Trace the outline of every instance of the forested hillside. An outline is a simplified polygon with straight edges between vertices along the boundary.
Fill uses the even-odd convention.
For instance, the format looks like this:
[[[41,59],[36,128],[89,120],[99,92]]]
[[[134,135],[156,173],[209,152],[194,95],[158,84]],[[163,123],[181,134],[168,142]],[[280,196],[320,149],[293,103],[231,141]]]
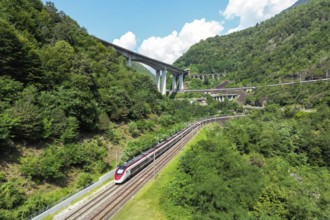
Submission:
[[[260,97],[268,96],[268,104],[263,109],[254,111],[244,117],[229,121],[223,126],[216,124],[211,125],[202,131],[184,153],[153,181],[151,186],[147,186],[147,190],[142,190],[118,215],[117,219],[129,219],[134,215],[138,219],[144,219],[144,212],[151,219],[155,219],[160,216],[164,219],[229,219],[265,219],[269,220],[290,219],[328,219],[330,215],[330,104],[330,85],[325,82],[320,82],[316,84],[275,87],[271,88],[267,87],[257,91],[249,100],[258,102]],[[317,95],[312,93],[318,91]]]
[[[218,125],[209,128],[183,155],[155,180],[155,185],[147,186],[149,191],[137,197],[134,205],[129,205],[128,210],[124,210],[119,216],[143,216],[144,212],[156,217],[165,215],[164,219],[265,219],[269,220],[288,219],[329,219],[330,211],[330,82],[321,81],[316,83],[285,86],[259,87],[247,98],[247,104],[260,106],[259,110],[253,110],[244,117],[230,121],[222,127]],[[301,73],[303,79],[324,78],[330,66],[330,39],[329,20],[330,2],[326,0],[310,0],[303,4],[298,4],[271,19],[251,28],[225,36],[210,38],[191,47],[188,52],[176,61],[177,65],[183,68],[189,67],[192,74],[199,73],[226,72],[226,77],[236,84],[258,84],[276,82],[280,79],[300,77]],[[197,88],[216,85],[211,79],[201,80],[191,79],[189,83]],[[151,204],[153,212],[149,212]],[[147,208],[141,207],[144,203]]]
[[[223,103],[215,102],[209,97],[209,106],[202,106],[185,101],[175,101],[161,95],[157,90],[154,80],[141,66],[126,67],[125,59],[117,54],[113,48],[107,48],[63,12],[59,12],[53,3],[42,4],[41,0],[0,0],[0,219],[26,219],[36,212],[55,204],[58,200],[86,186],[117,165],[119,161],[129,159],[183,127],[184,123],[197,118],[243,111],[242,107],[227,100]],[[164,187],[163,206],[171,219],[182,215],[223,219],[236,217],[267,218],[273,214],[275,218],[315,218],[324,219],[330,215],[329,207],[329,107],[330,103],[329,84],[321,83],[314,85],[259,89],[247,99],[248,104],[263,106],[265,101],[271,105],[247,118],[232,122],[223,129],[218,128],[209,134],[209,141],[200,142],[181,160],[176,178]],[[309,78],[323,75],[329,68],[329,0],[310,0],[252,28],[225,36],[211,38],[193,46],[176,64],[181,67],[188,67],[195,73],[227,72],[229,78],[243,84],[270,81],[304,72],[304,77]]]
[[[190,105],[186,102],[174,102],[158,92],[153,79],[141,66],[130,68],[125,65],[125,59],[117,54],[113,48],[107,48],[63,12],[59,12],[53,3],[42,4],[41,0],[0,0],[0,168],[0,219],[19,219],[26,218],[35,212],[53,204],[68,194],[97,180],[100,175],[116,166],[122,156],[123,160],[130,158],[181,128],[181,122],[189,121],[195,117],[207,116],[217,112],[215,108]]]
[[[299,84],[291,86],[259,87],[247,100],[247,104],[264,106],[264,108],[242,118],[228,122],[223,128],[216,126],[208,131],[206,140],[198,141],[180,160],[179,165],[173,168],[171,176],[161,188],[158,202],[169,219],[328,219],[330,215],[330,163],[330,117],[330,85],[327,81],[314,84]],[[191,74],[198,73],[227,72],[228,79],[240,84],[253,84],[276,82],[280,79],[299,77],[301,73],[304,79],[324,78],[330,66],[330,33],[329,20],[330,2],[323,0],[310,0],[302,4],[298,4],[276,16],[251,28],[224,36],[211,38],[192,46],[188,52],[175,62],[182,68],[190,67]],[[215,85],[209,79],[204,81],[202,87]],[[192,78],[190,85],[201,86],[201,82]]]
[[[276,16],[253,27],[227,35],[210,38],[192,46],[186,53],[175,62],[176,65],[183,68],[189,67],[192,74],[197,73],[227,72],[230,79],[246,84],[266,82],[278,82],[279,77],[284,78],[298,77],[301,72],[305,78],[325,77],[326,71],[330,69],[330,33],[329,20],[330,2],[326,0],[310,0],[304,4],[288,9]]]
[[[278,105],[269,105],[268,107],[247,117],[231,121],[223,127],[217,126],[207,132],[207,139],[198,142],[181,158],[178,166],[173,168],[165,185],[159,180],[162,187],[159,203],[169,219],[282,219],[328,219],[330,215],[330,174],[329,169],[330,153],[330,140],[329,135],[330,129],[329,106],[320,105],[315,112],[307,112],[302,110],[286,108],[281,110]]]

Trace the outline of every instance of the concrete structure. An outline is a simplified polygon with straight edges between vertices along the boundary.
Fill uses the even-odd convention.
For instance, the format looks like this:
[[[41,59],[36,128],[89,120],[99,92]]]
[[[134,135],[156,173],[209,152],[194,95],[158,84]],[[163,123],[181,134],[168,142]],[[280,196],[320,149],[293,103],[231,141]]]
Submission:
[[[199,92],[206,93],[223,92],[227,92],[228,94],[228,91],[244,91],[251,92],[251,91],[256,89],[256,87],[239,87],[235,88],[227,88],[211,89],[197,89],[183,90],[178,92]]]
[[[324,79],[308,80],[303,81],[295,82],[282,83],[278,84],[262,85],[253,87],[254,86],[246,87],[229,88],[211,89],[194,89],[178,91],[181,92],[199,92],[206,93],[219,92],[238,91],[242,91],[251,92],[256,89],[259,88],[269,87],[282,86],[287,86],[299,84],[316,83],[321,82],[330,81],[330,78],[322,78]]]
[[[167,90],[166,89],[166,73],[169,72],[172,74],[172,90],[176,91],[180,91],[184,89],[183,83],[184,79],[184,75],[188,75],[188,72],[172,65],[162,62],[137,53],[116,45],[98,38],[96,38],[106,46],[110,46],[115,48],[117,52],[127,58],[127,66],[131,66],[132,61],[134,61],[142,63],[147,65],[156,70],[156,84],[158,91],[165,95]],[[177,84],[177,79],[179,82],[178,86]]]
[[[218,100],[219,102],[223,102],[226,100],[224,99],[232,100],[236,98],[237,96],[238,98],[238,94],[210,94],[210,95],[214,100]]]
[[[226,76],[226,73],[213,73],[211,74],[197,74],[189,75],[191,74],[187,75],[191,78],[195,78],[200,79],[204,81],[206,78],[213,79],[220,79],[222,77]]]

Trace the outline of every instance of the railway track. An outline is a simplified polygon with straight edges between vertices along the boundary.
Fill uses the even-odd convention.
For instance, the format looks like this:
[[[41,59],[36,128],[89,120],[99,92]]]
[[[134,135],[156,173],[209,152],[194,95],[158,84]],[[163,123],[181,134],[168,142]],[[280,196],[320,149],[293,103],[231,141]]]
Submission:
[[[115,215],[126,202],[137,192],[151,179],[164,167],[165,167],[172,158],[176,155],[178,151],[182,149],[189,140],[195,135],[198,128],[196,128],[187,135],[166,152],[165,154],[156,161],[155,165],[151,164],[145,169],[141,173],[141,175],[137,176],[137,178],[129,182],[132,184],[120,195],[116,198],[116,202],[113,206],[109,206],[92,219],[108,219]]]
[[[94,197],[85,204],[82,206],[81,206],[69,215],[64,218],[67,219],[78,219],[82,218],[87,211],[95,206],[105,200],[110,196],[112,196],[114,192],[118,187],[117,185],[113,184],[109,186],[109,188],[100,192]]]
[[[75,219],[83,220],[98,219],[108,219],[114,216],[132,196],[136,193],[166,165],[185,145],[191,138],[197,134],[197,132],[200,128],[200,125],[190,132],[175,144],[162,155],[153,162],[143,170],[125,183],[121,185],[117,185],[113,184],[109,188],[98,193],[98,194],[85,204],[75,209],[68,215],[64,219],[68,220]]]

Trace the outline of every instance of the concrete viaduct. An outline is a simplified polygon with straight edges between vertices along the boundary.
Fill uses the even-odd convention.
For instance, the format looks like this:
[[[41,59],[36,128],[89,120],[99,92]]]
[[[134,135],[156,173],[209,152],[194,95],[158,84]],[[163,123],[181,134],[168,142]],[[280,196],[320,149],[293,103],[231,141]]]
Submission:
[[[159,61],[137,53],[116,45],[101,39],[97,38],[96,39],[98,40],[106,46],[109,46],[114,47],[117,52],[122,55],[127,59],[127,63],[130,67],[133,60],[134,61],[142,63],[147,65],[156,70],[156,83],[158,91],[163,95],[165,95],[167,90],[166,89],[166,75],[167,71],[171,72],[172,74],[172,90],[176,91],[180,91],[184,90],[184,86],[183,83],[184,79],[184,75],[188,75],[188,72],[172,65]]]
[[[216,79],[220,79],[222,77],[226,76],[226,73],[213,73],[209,74],[193,74],[189,75],[190,78],[194,78],[199,79],[204,81],[206,77],[207,78]]]
[[[234,100],[235,98],[239,96],[239,94],[210,94],[210,96],[214,99],[212,100],[216,100],[220,102],[224,102],[226,98],[227,99],[230,100]]]

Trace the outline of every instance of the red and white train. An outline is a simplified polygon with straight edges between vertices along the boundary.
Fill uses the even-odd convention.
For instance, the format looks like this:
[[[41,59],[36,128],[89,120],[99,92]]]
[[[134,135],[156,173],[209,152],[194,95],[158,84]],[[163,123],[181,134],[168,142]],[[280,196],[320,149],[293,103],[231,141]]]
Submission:
[[[129,161],[122,165],[118,167],[114,175],[114,180],[117,185],[124,182],[128,179],[136,174],[143,169],[153,161],[155,156],[157,158],[170,148],[176,143],[197,127],[201,125],[220,120],[227,117],[221,117],[219,118],[213,118],[200,121],[193,124],[179,132],[178,132],[171,137],[151,148]]]

